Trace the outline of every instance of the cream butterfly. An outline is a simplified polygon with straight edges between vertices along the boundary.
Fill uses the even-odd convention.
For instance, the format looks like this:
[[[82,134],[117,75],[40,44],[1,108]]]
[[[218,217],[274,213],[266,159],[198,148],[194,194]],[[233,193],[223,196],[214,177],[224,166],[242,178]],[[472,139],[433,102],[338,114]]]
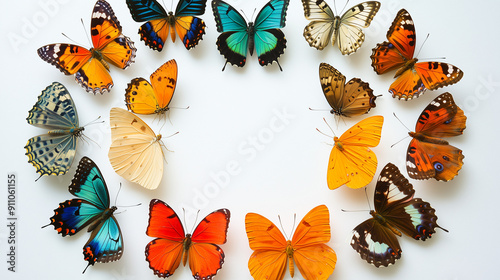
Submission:
[[[312,21],[305,27],[303,34],[307,42],[313,47],[319,50],[323,50],[331,39],[333,45],[337,40],[340,51],[344,55],[350,55],[360,48],[362,43],[364,42],[365,36],[361,28],[365,28],[369,26],[372,20],[380,8],[380,2],[374,1],[363,2],[354,6],[344,13],[341,17],[335,16],[332,10],[324,0],[302,0],[304,10],[304,14],[307,19]]]
[[[110,111],[110,120],[112,143],[108,155],[111,164],[116,173],[128,180],[139,184],[148,189],[156,189],[161,181],[163,173],[163,154],[161,138],[161,134],[156,135],[153,131],[143,120],[131,113],[121,108],[112,108]]]

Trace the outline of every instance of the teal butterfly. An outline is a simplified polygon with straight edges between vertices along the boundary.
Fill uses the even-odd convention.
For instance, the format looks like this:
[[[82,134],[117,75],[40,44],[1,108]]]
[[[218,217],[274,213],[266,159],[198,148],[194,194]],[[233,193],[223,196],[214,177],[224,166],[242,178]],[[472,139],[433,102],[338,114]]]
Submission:
[[[30,111],[26,121],[30,124],[39,127],[49,129],[47,134],[36,136],[29,139],[25,147],[29,162],[36,168],[36,172],[40,174],[39,178],[44,175],[61,175],[66,173],[71,166],[75,156],[78,138],[82,133],[84,128],[79,126],[79,121],[75,105],[67,89],[61,83],[55,82],[43,90],[36,103]]]
[[[241,67],[245,66],[247,50],[253,55],[254,47],[256,51],[260,65],[265,66],[276,60],[281,71],[282,69],[278,61],[278,57],[283,54],[286,47],[286,41],[284,33],[279,28],[285,27],[286,12],[290,0],[270,0],[261,10],[258,14],[254,22],[247,23],[240,13],[230,5],[221,0],[213,0],[212,7],[218,32],[222,33],[217,40],[218,51],[225,57],[226,61],[223,71],[229,61],[233,65]]]
[[[99,262],[103,263],[115,261],[120,259],[123,253],[123,241],[121,231],[117,221],[113,214],[117,207],[115,206],[109,207],[110,202],[108,190],[102,174],[96,164],[89,157],[83,157],[80,161],[73,179],[69,188],[69,192],[77,197],[60,203],[58,208],[54,210],[54,214],[50,219],[51,223],[45,226],[53,225],[55,230],[63,236],[74,235],[82,229],[89,225],[87,232],[91,232],[91,236],[83,248],[84,259],[88,261],[88,265],[83,272],[84,273],[89,266]]]

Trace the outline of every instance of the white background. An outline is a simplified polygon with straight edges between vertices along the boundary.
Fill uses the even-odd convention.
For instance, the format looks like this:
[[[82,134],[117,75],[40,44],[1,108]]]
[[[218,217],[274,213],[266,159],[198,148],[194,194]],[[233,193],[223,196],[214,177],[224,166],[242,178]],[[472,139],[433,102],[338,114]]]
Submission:
[[[158,53],[145,46],[137,33],[140,24],[133,21],[124,0],[109,0],[123,28],[123,33],[134,41],[137,48],[136,63],[124,71],[112,66],[111,72],[115,85],[110,93],[95,96],[84,91],[73,79],[40,59],[36,53],[37,48],[50,43],[69,42],[64,33],[81,45],[89,47],[88,35],[93,1],[21,0],[4,5],[0,19],[2,66],[2,121],[0,216],[0,274],[3,279],[50,279],[62,275],[76,279],[156,279],[145,260],[144,247],[152,238],[145,235],[149,201],[153,198],[163,199],[183,218],[182,207],[186,209],[186,226],[189,232],[195,223],[194,211],[200,210],[198,221],[213,210],[226,207],[232,211],[227,243],[222,246],[226,255],[225,262],[215,279],[251,279],[247,266],[250,250],[244,227],[244,215],[250,211],[262,214],[277,224],[280,214],[285,233],[291,237],[294,213],[300,219],[316,205],[325,204],[330,209],[332,238],[329,244],[337,253],[338,261],[331,279],[493,279],[492,272],[498,264],[498,233],[500,229],[495,206],[498,201],[498,116],[500,77],[498,70],[499,21],[497,1],[424,1],[382,0],[381,9],[366,32],[366,41],[358,52],[348,57],[342,56],[336,45],[321,52],[309,47],[301,34],[307,23],[300,0],[291,0],[284,30],[288,42],[285,52],[279,59],[283,72],[275,64],[265,67],[259,66],[256,56],[249,57],[244,68],[228,66],[225,71],[220,71],[225,61],[216,48],[217,32],[209,1],[203,18],[207,26],[203,40],[192,51],[186,51],[180,42],[166,42],[163,52]],[[438,223],[450,232],[438,231],[431,239],[421,243],[405,236],[399,239],[403,253],[394,266],[378,269],[362,260],[349,244],[354,227],[369,217],[368,211],[372,205],[375,178],[368,186],[369,205],[363,189],[355,190],[343,187],[331,192],[326,185],[327,164],[333,140],[317,132],[316,128],[333,135],[321,118],[326,117],[337,136],[365,117],[376,114],[385,116],[381,142],[374,150],[379,162],[376,178],[386,162],[394,162],[406,176],[404,161],[409,138],[391,148],[392,144],[407,136],[407,130],[393,117],[394,112],[412,130],[420,113],[431,100],[444,91],[450,91],[467,116],[467,128],[462,136],[449,139],[450,143],[462,149],[465,156],[463,168],[454,180],[445,182],[411,180],[416,190],[416,195],[431,203],[439,218]],[[110,166],[107,156],[110,143],[109,112],[111,107],[124,107],[124,90],[131,78],[148,76],[157,68],[171,58],[176,58],[179,68],[177,88],[171,106],[191,108],[171,110],[168,120],[147,116],[142,117],[154,130],[164,135],[179,134],[163,140],[168,149],[163,180],[157,190],[149,191],[118,176]],[[96,162],[105,177],[113,205],[121,182],[123,186],[117,201],[118,206],[143,204],[132,208],[119,207],[117,216],[126,245],[122,259],[114,263],[98,264],[81,274],[87,263],[83,260],[82,247],[90,235],[84,231],[75,236],[62,238],[51,226],[43,229],[59,203],[73,197],[67,190],[79,160],[86,155]],[[446,88],[427,92],[417,99],[407,102],[394,99],[387,92],[393,74],[377,76],[370,65],[371,48],[382,41],[398,10],[405,7],[412,16],[417,30],[417,50],[421,48],[426,35],[431,34],[418,56],[423,59],[441,59],[459,67],[466,73],[460,82]],[[27,163],[24,146],[29,138],[45,131],[27,124],[25,119],[41,91],[55,80],[65,85],[74,99],[82,126],[100,116],[106,122],[85,127],[85,141],[79,141],[75,163],[65,176],[37,178],[34,167]],[[347,78],[358,77],[369,83],[375,94],[382,94],[368,116],[337,121],[327,112],[311,112],[308,108],[328,109],[319,83],[318,68],[320,62],[327,62],[340,70]],[[7,172],[18,174],[17,205],[17,273],[7,272],[7,192]],[[250,17],[264,5],[266,1],[227,0]],[[193,279],[188,268],[180,267],[170,279]],[[339,0],[336,5],[339,11],[346,2]],[[227,176],[228,165],[237,167]],[[366,211],[345,213],[341,209]],[[302,279],[297,270],[295,279]]]

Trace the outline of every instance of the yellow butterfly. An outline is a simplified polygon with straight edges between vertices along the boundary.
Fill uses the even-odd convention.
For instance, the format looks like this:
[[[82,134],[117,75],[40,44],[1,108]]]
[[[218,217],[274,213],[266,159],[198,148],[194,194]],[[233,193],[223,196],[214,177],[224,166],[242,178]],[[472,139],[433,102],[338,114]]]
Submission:
[[[161,138],[161,134],[156,135],[153,131],[143,120],[126,110],[119,108],[112,108],[110,111],[110,121],[112,141],[108,156],[111,164],[116,173],[128,180],[139,184],[148,189],[156,189],[161,181],[163,173],[163,154]]]
[[[377,166],[377,159],[375,153],[368,148],[378,146],[380,140],[383,121],[383,116],[372,116],[359,122],[342,134],[340,138],[334,136],[334,144],[330,156],[327,173],[327,181],[329,189],[335,189],[345,184],[349,187],[355,189],[364,187],[373,179]]]
[[[126,104],[129,110],[138,114],[163,114],[169,110],[168,106],[173,96],[176,86],[178,69],[176,61],[173,59],[168,61],[158,68],[150,77],[151,84],[145,78],[134,78],[128,85],[125,95]]]

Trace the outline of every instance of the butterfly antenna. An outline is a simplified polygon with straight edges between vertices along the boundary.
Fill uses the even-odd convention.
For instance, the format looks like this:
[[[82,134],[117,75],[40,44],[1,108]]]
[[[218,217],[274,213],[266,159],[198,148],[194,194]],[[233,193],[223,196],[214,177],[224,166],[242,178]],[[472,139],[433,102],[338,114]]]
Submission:
[[[407,135],[407,136],[398,141],[390,146],[390,148],[394,148],[393,147],[409,137],[409,135]]]
[[[91,47],[92,45],[93,47],[93,44],[87,32],[86,31],[86,27],[82,18],[81,19],[82,26],[84,30],[84,34],[86,34],[87,39]]]
[[[417,55],[414,57],[418,57],[420,53],[423,48],[423,47],[428,39],[430,35],[430,33],[428,33],[418,52],[417,51]]]
[[[322,111],[320,112],[328,111],[329,113],[330,109],[316,109],[309,107],[308,109],[312,111]]]
[[[344,13],[343,12],[347,6],[349,2],[349,0],[347,0],[345,5],[342,9],[340,13]]]
[[[286,239],[289,240],[289,238],[285,230],[284,229],[281,219],[280,215],[278,215],[278,219],[280,224],[281,229],[284,234]]]
[[[80,44],[68,36],[64,33],[61,33],[62,35],[72,42],[76,44]]]
[[[324,121],[330,130],[333,134],[335,137],[336,135],[333,129],[332,128],[326,120],[327,119],[323,118]]]
[[[411,131],[399,118],[395,113],[394,111],[393,114],[398,121],[410,132]]]
[[[370,212],[372,210],[370,204],[370,203],[367,192],[367,188],[366,185],[364,189],[366,200],[367,198],[367,202],[369,206]]]
[[[198,210],[196,216],[195,221],[192,228],[190,232],[192,232],[190,233],[194,232],[195,226],[196,226],[198,217],[200,210]],[[184,223],[185,225],[187,224],[185,220]],[[185,217],[183,218],[185,219]]]

